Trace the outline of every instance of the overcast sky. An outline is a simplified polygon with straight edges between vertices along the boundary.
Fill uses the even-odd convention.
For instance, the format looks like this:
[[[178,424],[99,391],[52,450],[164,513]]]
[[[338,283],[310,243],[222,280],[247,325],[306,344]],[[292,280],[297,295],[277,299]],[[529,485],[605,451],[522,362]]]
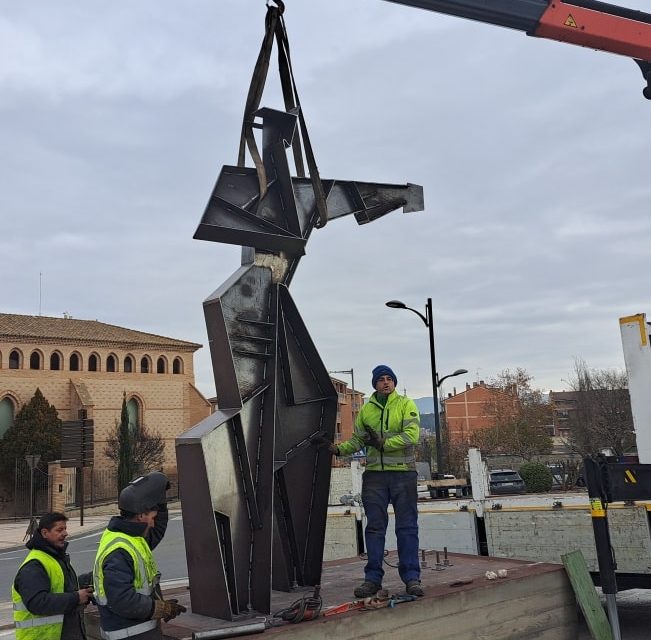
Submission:
[[[650,262],[651,232],[651,103],[641,96],[642,78],[637,66],[626,58],[532,38],[517,32],[375,0],[287,0],[286,20],[299,91],[322,177],[423,184],[427,209],[420,213],[394,213],[361,228],[350,218],[335,221],[313,234],[290,290],[329,370],[354,369],[357,388],[370,392],[370,368],[381,362],[390,364],[411,397],[431,395],[427,330],[415,315],[383,306],[395,297],[424,312],[427,296],[434,299],[437,365],[441,376],[459,367],[471,371],[454,384],[490,378],[506,368],[525,367],[542,390],[565,388],[576,356],[592,367],[623,367],[618,317],[651,310]],[[92,319],[207,344],[202,301],[239,266],[240,248],[191,239],[222,164],[235,164],[244,101],[263,32],[264,0],[171,0],[16,2],[0,2],[0,287],[3,312],[38,314],[41,271],[43,315]],[[209,397],[215,391],[207,346],[195,356],[197,385]],[[281,107],[275,80],[261,103]],[[651,2],[628,3],[630,7],[651,11]]]

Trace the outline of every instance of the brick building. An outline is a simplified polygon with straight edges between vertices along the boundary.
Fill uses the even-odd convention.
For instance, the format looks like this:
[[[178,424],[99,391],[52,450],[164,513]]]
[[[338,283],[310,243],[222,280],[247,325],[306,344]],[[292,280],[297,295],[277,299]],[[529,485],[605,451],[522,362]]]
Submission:
[[[450,394],[443,401],[443,409],[451,444],[471,443],[473,433],[479,430],[490,427],[495,426],[495,416],[491,408],[495,401],[495,394],[504,395],[503,391],[487,385],[481,380],[471,385],[467,383],[465,390],[458,393]]]
[[[354,421],[358,413],[364,402],[364,394],[359,391],[349,388],[345,382],[333,377],[330,377],[338,394],[338,400],[337,417],[335,433],[335,443],[342,442],[348,440],[352,435],[354,427]]]
[[[549,399],[552,406],[553,424],[553,436],[555,440],[560,439],[561,441],[568,438],[574,413],[576,413],[578,392],[572,391],[562,391],[558,392],[549,390]]]
[[[57,410],[61,420],[77,419],[79,409],[85,409],[95,425],[95,467],[100,469],[112,463],[102,454],[106,440],[120,416],[123,392],[126,396],[131,425],[145,425],[151,432],[158,432],[165,442],[165,471],[174,472],[176,467],[174,441],[176,436],[211,413],[211,405],[194,385],[193,354],[202,345],[116,326],[96,321],[8,314],[0,314],[0,439],[10,426],[17,411],[31,399],[37,387]]]

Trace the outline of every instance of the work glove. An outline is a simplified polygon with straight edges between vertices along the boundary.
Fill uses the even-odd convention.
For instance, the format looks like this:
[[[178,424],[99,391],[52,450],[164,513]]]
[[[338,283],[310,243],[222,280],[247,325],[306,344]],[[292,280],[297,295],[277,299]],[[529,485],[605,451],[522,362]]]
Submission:
[[[384,445],[385,439],[381,436],[369,426],[365,425],[364,427],[366,434],[364,439],[366,444],[367,444],[378,450],[382,450]]]
[[[154,600],[154,611],[151,619],[162,619],[167,622],[181,614],[187,611],[186,607],[180,605],[176,599],[172,599],[168,600]]]
[[[323,436],[318,436],[311,439],[311,444],[319,449],[326,447],[331,454],[339,456],[339,451],[338,446],[333,443],[329,440]]]

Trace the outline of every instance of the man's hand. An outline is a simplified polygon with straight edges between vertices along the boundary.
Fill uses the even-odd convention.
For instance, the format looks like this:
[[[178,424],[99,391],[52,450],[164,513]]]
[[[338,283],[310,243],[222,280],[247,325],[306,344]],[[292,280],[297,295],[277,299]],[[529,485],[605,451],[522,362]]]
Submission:
[[[382,450],[384,445],[385,439],[381,436],[369,426],[365,425],[364,428],[366,433],[365,442],[369,445],[373,447],[378,450]]]
[[[154,611],[151,619],[162,619],[167,622],[181,614],[187,611],[186,607],[180,605],[176,599],[172,599],[168,600],[154,600]]]
[[[86,587],[78,590],[79,604],[84,605],[88,604],[93,594],[93,587]]]
[[[327,447],[328,451],[334,455],[339,455],[339,451],[338,447],[324,436],[318,436],[311,439],[311,444],[319,448]]]

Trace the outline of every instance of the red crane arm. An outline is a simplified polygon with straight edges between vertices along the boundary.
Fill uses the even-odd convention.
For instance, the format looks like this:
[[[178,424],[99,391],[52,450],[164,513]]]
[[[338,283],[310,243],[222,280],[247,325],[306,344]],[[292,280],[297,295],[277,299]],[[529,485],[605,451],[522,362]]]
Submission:
[[[612,14],[563,2],[549,2],[549,6],[543,14],[536,29],[531,35],[588,47],[651,62],[651,24]]]
[[[488,0],[395,0],[387,0],[392,2],[523,31],[531,36],[545,38],[605,51],[633,58],[640,68],[648,85],[642,90],[645,97],[651,100],[651,14],[595,0]]]

